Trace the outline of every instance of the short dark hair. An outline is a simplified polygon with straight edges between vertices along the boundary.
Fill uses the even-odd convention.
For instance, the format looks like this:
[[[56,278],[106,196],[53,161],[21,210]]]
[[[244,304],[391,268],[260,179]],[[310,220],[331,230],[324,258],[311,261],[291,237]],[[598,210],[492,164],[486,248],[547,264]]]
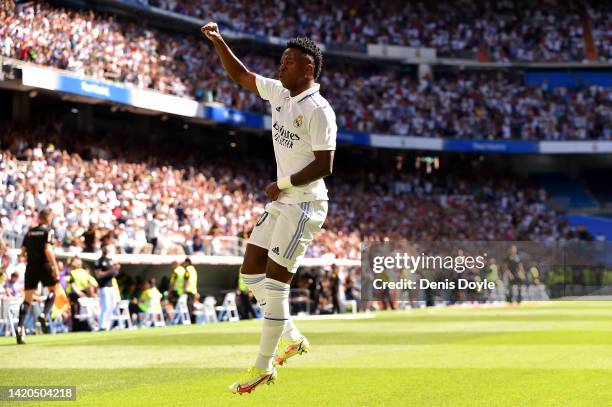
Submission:
[[[287,48],[292,48],[301,50],[305,54],[311,56],[314,60],[314,79],[318,78],[320,74],[323,62],[323,58],[322,53],[320,49],[317,45],[312,39],[305,37],[298,37],[293,39],[292,39],[287,42]]]
[[[51,210],[48,208],[43,208],[38,214],[40,224],[41,223],[45,223],[50,220],[51,214]]]

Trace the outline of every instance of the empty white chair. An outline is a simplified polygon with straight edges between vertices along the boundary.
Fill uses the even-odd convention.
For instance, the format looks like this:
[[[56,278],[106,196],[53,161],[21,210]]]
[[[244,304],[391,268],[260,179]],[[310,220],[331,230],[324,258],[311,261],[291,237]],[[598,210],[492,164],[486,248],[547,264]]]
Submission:
[[[348,310],[349,310],[353,313],[357,313],[358,305],[356,300],[345,300],[341,305],[343,306],[341,307],[344,312],[345,312]]]
[[[174,312],[174,316],[172,322],[174,324],[190,325],[191,321],[189,311],[187,305],[187,294],[182,294],[179,298],[176,305]]]
[[[114,310],[114,312],[111,318],[111,321],[116,321],[117,323],[116,329],[132,329],[132,323],[129,311],[129,300],[120,300]]]
[[[214,323],[218,322],[217,314],[216,309],[216,300],[213,296],[209,296],[205,298],[203,305],[203,309],[202,309],[204,317],[204,323]]]
[[[0,296],[0,334],[4,335],[5,336],[10,335],[10,319],[8,315],[8,309],[5,310],[5,300],[6,300],[5,296],[1,295]]]
[[[0,300],[0,325],[3,329],[3,334],[13,336],[15,335],[15,324],[18,324],[19,308],[22,302],[21,298],[9,297],[2,297]]]
[[[203,323],[204,321],[204,311],[203,313],[204,304],[201,303],[197,301],[193,303],[193,314],[195,321],[196,324]]]
[[[99,302],[97,298],[83,297],[78,299],[79,305],[79,313],[75,318],[83,321],[87,321],[87,322],[92,330],[98,329]]]
[[[239,321],[239,315],[235,300],[236,296],[235,291],[227,293],[221,306],[217,306],[215,307],[219,314],[218,320],[223,321],[235,322]]]

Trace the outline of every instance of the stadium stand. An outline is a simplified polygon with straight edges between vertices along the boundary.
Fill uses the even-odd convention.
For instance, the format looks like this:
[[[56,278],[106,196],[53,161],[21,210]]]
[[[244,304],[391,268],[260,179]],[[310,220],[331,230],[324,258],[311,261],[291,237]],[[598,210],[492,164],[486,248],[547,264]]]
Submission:
[[[568,206],[572,208],[588,208],[599,207],[598,203],[590,192],[583,183],[576,180],[571,179],[566,175],[558,173],[548,173],[546,174],[537,174],[537,179],[546,190],[550,197],[555,200],[564,200],[568,202]]]
[[[610,187],[610,179],[612,179],[612,171],[609,169],[599,169],[597,170],[589,170],[581,174],[581,179],[584,179],[590,191],[595,198],[604,208],[612,206],[612,190]]]
[[[476,0],[429,2],[395,2],[383,11],[362,0],[341,4],[329,0],[261,2],[262,7],[251,7],[252,2],[207,0],[137,0],[138,5],[148,5],[199,18],[219,20],[225,28],[271,38],[309,35],[333,49],[362,51],[369,43],[433,48],[438,55],[483,66],[437,65],[423,74],[415,64],[326,58],[320,86],[336,111],[338,124],[343,130],[419,137],[423,139],[557,141],[612,140],[612,94],[608,85],[582,81],[578,74],[566,83],[549,84],[546,71],[486,63],[533,62],[604,64],[611,59],[611,14],[609,4],[595,0],[582,3],[547,0],[492,3]],[[246,129],[183,121],[180,128],[212,126],[204,144],[180,136],[178,129],[155,129],[154,134],[136,134],[124,123],[143,113],[100,118],[90,108],[89,130],[77,107],[72,107],[76,118],[43,113],[25,123],[1,111],[0,142],[0,222],[5,239],[15,248],[40,208],[50,206],[57,215],[54,225],[57,247],[63,254],[63,287],[73,267],[65,255],[96,253],[102,240],[116,247],[117,254],[148,255],[216,255],[234,260],[241,255],[250,229],[263,211],[264,185],[275,177],[271,161],[258,154],[266,146],[263,141],[248,142],[249,153],[237,157],[224,140],[221,148],[212,133],[235,135]],[[610,239],[608,220],[596,216],[576,215],[557,209],[595,208],[612,200],[601,170],[578,181],[558,172],[527,178],[495,167],[506,158],[458,154],[444,157],[442,166],[432,171],[413,165],[414,154],[368,150],[358,159],[338,152],[338,166],[344,169],[328,180],[332,198],[324,230],[315,238],[306,255],[327,263],[304,268],[292,287],[293,312],[330,313],[357,308],[355,301],[360,298],[360,246],[363,242],[393,240],[457,240],[559,242]],[[261,114],[269,113],[267,104],[228,81],[207,41],[198,36],[177,32],[131,18],[88,9],[59,8],[56,2],[20,2],[0,0],[0,56],[129,86]],[[155,313],[137,308],[152,301],[143,291],[157,286],[152,280],[124,275],[119,282],[125,309],[145,314],[134,322],[161,326],[178,316],[167,294],[168,282],[160,281],[160,300],[155,292]],[[278,50],[237,40],[234,48],[250,69],[274,77],[278,64]],[[18,292],[19,283],[7,278],[24,270],[23,259],[16,258],[5,270],[0,290]],[[200,299],[198,313],[216,309],[226,293],[219,298]],[[79,316],[96,330],[96,313],[84,305]],[[604,69],[592,75],[609,81],[609,71]],[[349,260],[352,266],[337,266],[335,259]],[[540,75],[536,84],[527,80],[533,72]],[[95,309],[96,299],[82,301]],[[26,98],[42,98],[34,90]],[[56,105],[75,102],[67,97]],[[0,98],[9,101],[8,90]],[[245,303],[236,304],[241,314]]]
[[[155,144],[143,137],[116,144],[122,135],[79,137],[79,143],[74,143],[76,133],[56,122],[29,128],[5,125],[0,135],[4,152],[1,206],[3,228],[19,235],[34,222],[36,210],[48,205],[58,214],[57,223],[59,241],[70,251],[82,251],[84,242],[79,238],[92,222],[107,231],[113,232],[122,252],[140,252],[147,242],[145,234],[148,213],[159,219],[163,231],[158,250],[163,253],[190,253],[196,250],[213,250],[212,254],[222,254],[224,246],[218,242],[221,237],[243,235],[263,211],[263,189],[271,175],[269,164],[256,159],[228,167],[222,155],[215,160],[194,163],[193,145],[186,142],[157,164],[151,154]],[[467,159],[431,175],[393,170],[393,160],[378,167],[348,169],[332,177],[330,186],[333,199],[323,233],[317,236],[308,253],[315,258],[329,253],[338,258],[358,258],[360,241],[403,238],[422,240],[458,237],[474,240],[545,240],[571,237],[571,228],[553,211],[547,208],[547,195],[544,190],[515,176],[511,178],[477,170],[487,164]],[[574,197],[573,206],[595,206],[594,202],[581,185],[556,176],[543,179],[553,197],[565,192]],[[381,220],[380,212],[389,215]],[[75,152],[88,155],[85,159]],[[362,198],[354,200],[356,192]]]
[[[327,0],[318,0],[305,4],[296,0],[289,0],[275,6],[265,1],[258,7],[251,7],[252,2],[240,1],[231,3],[214,0],[187,1],[181,0],[148,0],[148,4],[203,19],[215,19],[240,32],[288,38],[298,35],[308,35],[325,44],[362,46],[372,43],[434,48],[439,55],[449,57],[481,58],[498,61],[554,61],[581,60],[585,58],[585,26],[589,32],[593,21],[593,36],[598,45],[602,59],[610,59],[609,49],[602,48],[609,39],[607,14],[599,11],[607,7],[603,1],[569,2],[550,0],[534,2],[524,1],[491,2],[475,0],[426,2],[412,1],[386,3],[384,8],[373,8],[366,0],[340,4]],[[268,12],[261,12],[263,6]]]
[[[608,217],[576,214],[572,214],[567,216],[569,222],[578,230],[582,228],[587,230],[595,237],[603,238],[607,241],[612,240],[612,219]]]
[[[571,140],[612,139],[612,94],[603,86],[546,88],[525,85],[520,74],[496,72],[490,74],[474,71],[435,74],[417,79],[392,67],[352,66],[330,61],[320,81],[326,96],[335,107],[340,127],[347,130],[417,136],[474,139]],[[0,37],[4,37],[1,55],[40,64],[49,65],[98,78],[132,84],[138,87],[210,102],[214,101],[243,110],[264,113],[268,113],[268,105],[254,95],[239,89],[225,77],[218,64],[209,64],[208,60],[215,59],[208,44],[200,38],[148,28],[111,16],[98,15],[93,12],[58,9],[42,3],[16,5],[5,1]],[[255,71],[268,76],[275,76],[277,59],[244,51],[244,62]]]

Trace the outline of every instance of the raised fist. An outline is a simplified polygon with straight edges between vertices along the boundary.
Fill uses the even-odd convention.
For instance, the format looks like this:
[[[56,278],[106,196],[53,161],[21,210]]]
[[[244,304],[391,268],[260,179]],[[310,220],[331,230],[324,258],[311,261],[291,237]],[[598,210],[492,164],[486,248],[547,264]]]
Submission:
[[[213,22],[210,22],[205,25],[201,27],[201,31],[208,39],[212,41],[221,39],[221,36],[217,23]]]

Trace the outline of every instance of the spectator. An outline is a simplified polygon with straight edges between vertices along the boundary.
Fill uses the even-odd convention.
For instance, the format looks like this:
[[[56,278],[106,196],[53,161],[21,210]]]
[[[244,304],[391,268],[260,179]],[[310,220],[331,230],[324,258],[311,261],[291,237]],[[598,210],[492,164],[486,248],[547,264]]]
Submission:
[[[130,312],[132,315],[141,313],[148,314],[149,312],[157,314],[161,314],[162,310],[161,305],[162,294],[157,288],[154,279],[146,280],[146,279],[141,282],[141,293],[130,305]],[[153,327],[156,321],[149,321]],[[136,307],[132,308],[134,304]]]
[[[194,314],[194,303],[199,299],[198,288],[198,273],[195,267],[189,258],[186,258],[182,265],[185,269],[184,274],[184,292],[187,296],[187,305],[191,319],[192,324],[196,322],[196,317]]]
[[[87,253],[93,253],[98,250],[100,235],[99,231],[94,224],[90,224],[86,231],[83,235],[84,242],[84,246],[83,251]]]
[[[253,305],[256,301],[253,296],[245,282],[243,281],[241,272],[238,276],[238,287],[237,292],[238,302],[238,308],[240,319],[243,320],[253,318],[257,318]]]
[[[21,297],[23,294],[23,283],[19,279],[19,272],[12,272],[9,279],[4,283],[5,294],[10,297]]]
[[[115,262],[109,257],[110,245],[107,244],[102,246],[102,253],[100,258],[96,261],[94,266],[96,279],[99,287],[100,303],[100,315],[99,317],[100,329],[109,331],[111,327],[111,318],[114,314],[116,305],[119,301],[119,297],[118,286],[115,278],[118,274],[119,270],[119,264]]]
[[[65,292],[70,302],[70,307],[72,318],[72,330],[75,331],[87,329],[86,326],[85,321],[81,322],[77,317],[80,313],[80,309],[79,298],[92,298],[97,296],[98,283],[94,277],[90,275],[89,271],[82,267],[82,261],[77,257],[72,260],[71,269],[67,278]]]
[[[178,262],[179,261],[174,261],[171,266],[172,272],[170,279],[169,291],[169,300],[172,305],[176,306],[178,299],[184,292],[185,284],[185,273],[186,271],[184,265]]]
[[[145,225],[145,232],[147,244],[148,243],[152,245],[151,253],[155,255],[158,244],[158,240],[160,232],[161,224],[159,220],[159,216],[156,212],[154,215],[147,215],[147,221]]]
[[[429,137],[554,140],[598,138],[612,139],[611,93],[597,86],[574,89],[559,87],[552,89],[527,86],[509,75],[498,72],[491,74],[470,72],[455,78],[439,77],[414,80],[389,68],[329,63],[320,82],[330,93],[325,95],[335,109],[340,127],[348,130]],[[535,9],[528,1],[495,3],[473,0],[457,3],[448,0],[430,5],[418,2],[395,2],[375,10],[362,0],[353,8],[331,13],[329,0],[317,0],[307,6],[291,7],[295,20],[277,8],[274,15],[257,11],[253,17],[258,24],[238,23],[237,31],[264,26],[267,34],[283,27],[277,34],[290,37],[309,33],[324,42],[359,43],[377,42],[433,47],[442,55],[475,58],[480,51],[489,59],[504,61],[582,61],[584,42],[580,10],[559,0],[547,0]],[[18,6],[10,5],[1,17],[0,38],[8,38],[0,47],[3,55],[45,65],[71,70],[101,79],[109,79],[184,97],[200,97],[205,88],[215,101],[244,110],[265,113],[269,106],[254,94],[244,91],[228,80],[216,65],[207,63],[213,56],[210,47],[200,38],[164,32],[135,25],[113,17],[104,18],[91,11],[76,11],[54,8],[44,3],[28,3]],[[610,9],[603,4],[592,3],[595,39],[602,60],[610,60]],[[243,61],[254,71],[267,76],[275,76],[277,61],[265,55],[255,55],[250,47]],[[222,16],[229,3],[216,0],[204,0],[184,10],[216,10]],[[186,218],[187,210],[177,203],[173,215],[181,225]],[[235,24],[248,14],[245,10],[260,9],[244,6],[228,23]],[[96,157],[107,158],[108,149],[97,147]],[[42,147],[32,151],[34,160],[42,155]],[[359,10],[364,15],[356,19],[353,13]],[[77,31],[79,36],[68,36]]]

